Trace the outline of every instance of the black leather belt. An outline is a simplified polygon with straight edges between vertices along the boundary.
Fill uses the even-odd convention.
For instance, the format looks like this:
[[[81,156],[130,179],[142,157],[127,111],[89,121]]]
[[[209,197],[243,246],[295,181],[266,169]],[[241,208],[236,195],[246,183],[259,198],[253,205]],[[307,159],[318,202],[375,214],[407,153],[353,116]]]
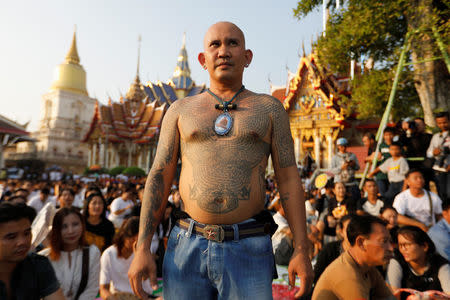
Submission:
[[[234,240],[234,229],[232,225],[215,225],[203,224],[195,222],[191,232],[204,237],[207,239],[218,242],[229,241]],[[239,238],[240,239],[256,236],[262,236],[270,233],[270,224],[262,224],[256,221],[252,221],[242,224],[238,224]],[[189,230],[190,224],[190,220],[186,219],[178,219],[177,224],[181,229]]]

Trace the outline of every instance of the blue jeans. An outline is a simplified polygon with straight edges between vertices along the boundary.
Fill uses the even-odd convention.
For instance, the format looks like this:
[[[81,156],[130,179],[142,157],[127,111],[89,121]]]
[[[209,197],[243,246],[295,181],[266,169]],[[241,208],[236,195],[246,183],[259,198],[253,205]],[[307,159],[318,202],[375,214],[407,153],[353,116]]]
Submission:
[[[269,235],[250,237],[238,240],[237,227],[235,224],[235,241],[215,242],[177,226],[173,228],[169,238],[163,264],[163,296],[165,300],[218,299],[246,299],[257,300],[272,299],[272,281],[274,262],[271,239]]]

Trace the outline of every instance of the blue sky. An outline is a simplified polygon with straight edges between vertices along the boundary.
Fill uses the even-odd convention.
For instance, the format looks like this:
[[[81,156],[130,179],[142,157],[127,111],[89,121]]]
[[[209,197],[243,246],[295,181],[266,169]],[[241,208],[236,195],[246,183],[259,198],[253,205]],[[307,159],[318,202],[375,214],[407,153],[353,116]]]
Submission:
[[[303,40],[305,44],[306,53],[310,51],[311,40],[321,33],[321,11],[316,11],[301,21],[294,18],[292,10],[296,5],[296,1],[290,0],[271,1],[267,0],[230,0],[226,1],[188,0],[159,1],[147,0],[80,0],[76,1],[56,0],[25,1],[19,0],[10,1],[0,0],[0,60],[1,114],[21,123],[31,121],[29,130],[35,129],[39,121],[41,97],[50,88],[55,67],[62,62],[69,49],[75,23],[77,27],[78,50],[81,62],[87,73],[87,87],[90,96],[105,104],[109,94],[113,100],[118,100],[120,93],[125,94],[136,73],[138,35],[142,38],[140,75],[142,81],[167,81],[173,74],[184,31],[186,34],[186,45],[192,77],[197,84],[208,83],[207,73],[197,63],[197,54],[201,52],[203,35],[209,26],[218,21],[226,20],[236,23],[245,32],[247,45],[254,53],[253,62],[244,75],[244,85],[255,92],[269,93],[269,76],[274,86],[286,83],[286,65],[292,71],[296,70]]]

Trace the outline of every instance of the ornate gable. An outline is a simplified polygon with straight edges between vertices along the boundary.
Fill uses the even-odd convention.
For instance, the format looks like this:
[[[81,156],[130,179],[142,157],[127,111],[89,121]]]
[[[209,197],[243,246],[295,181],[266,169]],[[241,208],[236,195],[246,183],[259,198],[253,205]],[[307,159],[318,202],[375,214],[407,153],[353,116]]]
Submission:
[[[283,103],[291,118],[291,124],[301,127],[311,127],[315,124],[319,123],[338,126],[345,116],[345,110],[338,105],[337,101],[342,91],[339,90],[339,84],[336,78],[316,63],[314,54],[301,57],[297,72],[289,82],[288,93]]]

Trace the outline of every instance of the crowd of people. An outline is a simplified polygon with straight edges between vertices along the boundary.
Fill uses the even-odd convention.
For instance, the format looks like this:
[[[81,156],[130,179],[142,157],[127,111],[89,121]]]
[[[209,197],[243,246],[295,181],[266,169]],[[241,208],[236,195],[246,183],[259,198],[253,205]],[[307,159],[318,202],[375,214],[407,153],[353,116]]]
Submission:
[[[353,219],[383,225],[389,235],[382,259],[371,264],[379,267],[380,272],[393,291],[404,288],[450,292],[450,268],[448,262],[450,255],[450,209],[449,198],[442,198],[427,189],[426,170],[409,167],[409,163],[402,155],[402,144],[392,141],[392,131],[389,127],[384,133],[384,140],[390,151],[380,151],[385,158],[369,176],[373,178],[379,171],[387,174],[388,182],[382,182],[383,179],[366,179],[360,192],[353,173],[359,168],[356,156],[347,153],[346,141],[342,138],[337,140],[338,152],[333,160],[331,171],[335,174],[321,190],[311,186],[305,193],[310,255],[314,265],[316,289],[329,289],[320,284],[322,275],[329,280],[345,280],[327,269],[334,267],[339,274],[345,266],[331,264],[342,254],[355,247],[355,237],[349,239],[348,234],[363,230],[353,223],[354,229],[347,228]],[[58,208],[52,222],[52,232],[34,252],[48,257],[57,280],[48,291],[52,292],[57,285],[67,299],[94,299],[98,295],[105,299],[114,299],[114,295],[133,292],[127,276],[139,230],[140,205],[144,189],[142,180],[130,183],[107,180],[86,184],[79,181],[57,182],[38,182],[11,180],[4,183],[2,200],[0,224],[8,221],[16,212],[9,215],[8,211],[17,208],[23,209],[22,218],[32,220],[30,216],[40,212],[48,203]],[[280,265],[288,265],[295,246],[283,207],[280,203],[276,178],[269,175],[266,179],[266,206],[272,213],[278,228],[271,239],[276,263]],[[174,182],[163,220],[153,238],[150,251],[157,256],[158,276],[162,276],[162,263],[168,236],[184,206],[175,182]],[[152,289],[148,281],[143,285],[146,292],[152,295]],[[434,178],[439,191],[447,187]],[[349,257],[343,257],[341,263],[348,266]],[[341,293],[337,291],[327,291],[323,293]],[[387,252],[393,253],[388,261]],[[13,286],[21,285],[20,279]],[[325,297],[318,294],[315,299]],[[368,216],[378,217],[375,221]],[[350,169],[354,172],[344,172]]]

